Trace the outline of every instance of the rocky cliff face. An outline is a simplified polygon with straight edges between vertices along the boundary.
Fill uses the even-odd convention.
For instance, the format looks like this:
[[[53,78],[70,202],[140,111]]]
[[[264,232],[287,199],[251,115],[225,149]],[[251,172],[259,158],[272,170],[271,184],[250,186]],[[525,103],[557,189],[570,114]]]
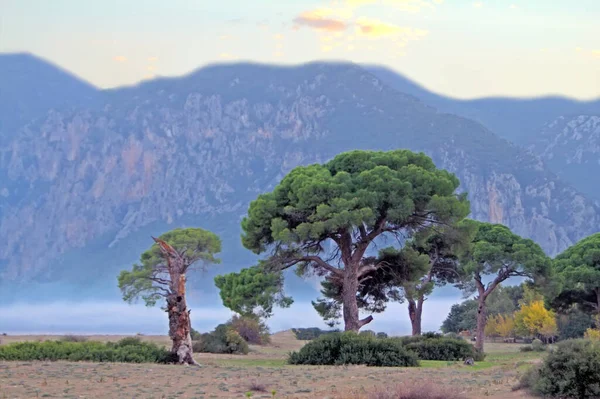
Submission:
[[[530,141],[529,149],[540,156],[559,176],[571,182],[578,189],[596,199],[600,200],[600,184],[597,184],[600,173],[600,115],[578,115],[569,117],[563,116],[551,121],[544,126],[539,135]]]
[[[474,121],[439,113],[410,96],[394,91],[365,71],[353,65],[313,64],[296,68],[270,68],[253,65],[209,67],[184,78],[154,81],[137,87],[107,92],[102,106],[51,110],[26,126],[0,148],[0,266],[3,280],[20,281],[52,275],[59,258],[77,248],[84,249],[96,238],[109,235],[110,246],[155,222],[167,223],[205,216],[237,225],[251,198],[275,185],[287,171],[300,164],[326,161],[337,153],[355,148],[368,149],[407,148],[427,152],[438,165],[456,173],[471,198],[473,218],[506,224],[516,232],[537,241],[552,256],[584,236],[599,230],[600,208],[547,171],[538,159],[500,139]],[[228,240],[239,241],[239,231],[232,231]],[[115,279],[112,270],[106,278]]]

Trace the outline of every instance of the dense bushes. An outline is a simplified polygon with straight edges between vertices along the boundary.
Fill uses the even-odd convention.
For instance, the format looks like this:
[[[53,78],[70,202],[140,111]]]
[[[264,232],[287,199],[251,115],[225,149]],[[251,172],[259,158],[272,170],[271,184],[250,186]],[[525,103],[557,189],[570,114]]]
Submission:
[[[361,364],[369,366],[395,366],[404,367],[419,366],[416,354],[404,348],[397,340],[389,339],[379,339],[365,335],[361,335],[351,332],[333,333],[324,335],[307,344],[297,352],[290,353],[287,363],[298,365],[330,365]]]
[[[268,327],[265,323],[258,319],[247,317],[242,317],[235,315],[227,324],[243,338],[247,343],[257,345],[264,345],[270,343],[270,333]]]
[[[295,335],[298,340],[312,340],[326,334],[336,333],[340,330],[323,330],[319,328],[313,327],[315,328],[293,328],[292,331]]]
[[[358,334],[357,333],[333,333],[321,336],[306,345],[298,352],[290,354],[289,363],[296,364],[330,365],[349,364],[364,364],[376,366],[414,366],[414,359],[427,360],[460,361],[469,358],[479,361],[483,360],[484,355],[480,355],[470,343],[462,339],[448,338],[436,333],[427,333],[421,336],[416,336],[392,338],[377,338],[371,334]]]
[[[420,336],[412,336],[396,338],[392,338],[398,341],[408,349],[415,352],[421,360],[432,360],[459,361],[468,358],[472,358],[477,361],[482,361],[486,355],[480,353],[468,342],[461,338],[446,337],[440,334],[434,333],[426,333]]]
[[[168,363],[173,361],[172,353],[152,343],[143,342],[136,338],[126,338],[116,343],[105,343],[93,341],[81,342],[68,341],[64,340],[56,341],[14,343],[0,347],[0,360],[23,361],[43,360],[50,361],[62,360],[75,361],[110,362],[120,362],[143,363],[147,362],[162,363]]]
[[[228,324],[219,324],[213,332],[201,334],[201,338],[193,343],[193,351],[199,353],[214,353],[237,354],[246,354],[250,351],[247,342],[234,330]]]
[[[412,351],[414,351],[421,360],[434,360],[457,361],[463,360],[467,358],[477,358],[474,346],[462,339],[448,338],[435,338],[433,339],[425,339],[407,344],[406,348]]]
[[[600,397],[600,343],[581,339],[560,342],[555,350],[549,354],[540,367],[533,368],[523,376],[521,383],[523,387],[527,387],[535,393],[545,397],[586,399]]]

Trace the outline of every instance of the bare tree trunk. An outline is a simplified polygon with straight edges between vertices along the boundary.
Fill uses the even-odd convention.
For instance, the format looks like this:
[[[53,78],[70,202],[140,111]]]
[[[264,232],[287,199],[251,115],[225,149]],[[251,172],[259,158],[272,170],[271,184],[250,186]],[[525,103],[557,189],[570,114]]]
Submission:
[[[347,265],[343,282],[342,293],[343,316],[345,325],[344,330],[358,332],[360,328],[374,320],[372,316],[363,319],[359,319],[359,310],[356,296],[357,294],[359,284],[358,279],[358,265]]]
[[[414,336],[421,335],[422,331],[421,322],[422,324],[422,314],[424,299],[422,296],[416,301],[413,299],[408,299],[408,310],[412,328],[412,335]]]
[[[179,364],[195,365],[199,365],[193,358],[193,354],[191,334],[190,311],[187,307],[185,295],[185,275],[180,275],[178,281],[176,294],[169,295],[167,298],[167,308],[169,319],[169,335],[172,341],[171,353],[177,354]]]
[[[483,352],[484,348],[485,331],[486,323],[486,302],[485,304],[486,296],[479,294],[478,304],[477,323],[476,340],[475,347],[478,351]]]

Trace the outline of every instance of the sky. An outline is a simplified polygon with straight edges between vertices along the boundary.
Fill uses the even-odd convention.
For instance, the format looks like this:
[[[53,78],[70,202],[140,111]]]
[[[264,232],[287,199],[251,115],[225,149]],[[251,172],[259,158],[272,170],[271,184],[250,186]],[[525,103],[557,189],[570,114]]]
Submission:
[[[494,96],[528,97],[559,95],[585,100],[600,97],[600,0],[212,0],[0,0],[0,52],[28,52],[50,61],[101,88],[129,85],[158,76],[179,76],[208,64],[226,62],[249,61],[274,64],[297,64],[318,60],[330,60],[385,65],[435,92],[457,98],[470,98]]]

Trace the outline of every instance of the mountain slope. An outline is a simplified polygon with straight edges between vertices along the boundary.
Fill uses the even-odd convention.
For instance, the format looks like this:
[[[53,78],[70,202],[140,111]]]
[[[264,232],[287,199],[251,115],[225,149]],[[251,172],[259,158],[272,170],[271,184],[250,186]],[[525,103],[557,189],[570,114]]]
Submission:
[[[556,171],[559,176],[570,182],[582,192],[594,198],[600,199],[600,185],[598,184],[600,173],[600,107],[597,115],[562,116],[546,124],[538,136],[529,140],[528,148],[534,153],[539,155],[549,167]]]
[[[17,129],[34,118],[39,116],[53,108],[62,108],[75,105],[84,106],[99,101],[100,91],[91,85],[75,77],[58,67],[27,53],[0,54],[0,126],[0,141],[5,140],[13,135]]]
[[[600,208],[543,168],[542,162],[472,120],[438,112],[410,95],[394,90],[366,71],[352,64],[314,63],[296,67],[274,67],[252,64],[210,66],[182,78],[160,79],[133,87],[105,92],[103,105],[53,110],[28,124],[0,148],[0,171],[5,177],[0,186],[0,276],[11,285],[35,280],[114,285],[116,272],[125,264],[136,260],[140,250],[149,245],[148,234],[189,223],[216,231],[224,238],[223,256],[228,258],[219,272],[236,269],[255,259],[239,244],[239,222],[252,198],[275,185],[287,171],[298,165],[326,161],[339,152],[354,149],[382,149],[405,148],[428,153],[438,165],[457,173],[472,202],[472,217],[506,224],[519,234],[535,239],[550,254],[555,254],[582,237],[599,230]],[[215,290],[209,277],[198,289]]]

